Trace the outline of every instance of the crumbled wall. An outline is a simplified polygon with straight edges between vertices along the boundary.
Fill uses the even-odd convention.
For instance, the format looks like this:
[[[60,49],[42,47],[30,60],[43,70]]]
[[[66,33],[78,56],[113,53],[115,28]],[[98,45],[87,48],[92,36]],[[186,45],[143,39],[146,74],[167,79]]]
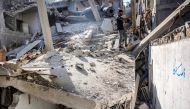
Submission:
[[[37,32],[41,32],[41,28],[40,21],[38,13],[38,12],[37,8],[36,10],[33,10],[29,12],[25,13],[22,14],[22,18],[23,16],[22,20],[29,25],[29,33],[31,34],[35,34]]]

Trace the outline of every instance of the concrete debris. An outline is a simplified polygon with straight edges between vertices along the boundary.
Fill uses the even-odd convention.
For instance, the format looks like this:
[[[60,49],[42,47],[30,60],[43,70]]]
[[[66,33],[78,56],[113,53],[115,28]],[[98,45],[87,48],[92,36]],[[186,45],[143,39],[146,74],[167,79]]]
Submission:
[[[95,74],[96,72],[96,70],[94,68],[90,68],[90,71],[94,72]]]
[[[28,81],[29,80],[31,80],[34,79],[30,76],[27,76]]]
[[[97,57],[96,54],[92,53],[89,53],[89,57],[90,56],[94,58]]]
[[[96,67],[96,64],[93,62],[91,62],[90,65],[92,67]]]
[[[76,68],[80,70],[84,70],[84,64],[80,63],[76,63]]]
[[[134,61],[133,57],[130,57],[124,54],[121,54],[116,57],[120,58],[118,59],[122,61],[123,60],[129,63],[135,62]]]

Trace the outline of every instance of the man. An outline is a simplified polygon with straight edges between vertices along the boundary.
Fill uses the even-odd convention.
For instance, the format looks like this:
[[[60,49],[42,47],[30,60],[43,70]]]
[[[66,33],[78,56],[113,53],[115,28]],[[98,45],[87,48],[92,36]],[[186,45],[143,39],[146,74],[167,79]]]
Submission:
[[[117,20],[117,29],[119,33],[119,47],[120,49],[123,48],[123,41],[125,44],[126,47],[127,45],[127,37],[125,33],[124,26],[124,19],[122,18],[123,12],[123,10],[119,10]]]

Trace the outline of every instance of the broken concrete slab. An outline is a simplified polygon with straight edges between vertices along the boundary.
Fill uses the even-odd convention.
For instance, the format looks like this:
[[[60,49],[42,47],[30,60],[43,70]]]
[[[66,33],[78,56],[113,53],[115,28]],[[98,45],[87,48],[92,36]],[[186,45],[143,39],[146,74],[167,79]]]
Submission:
[[[11,86],[25,93],[30,94],[41,99],[57,104],[61,104],[67,106],[71,108],[82,109],[94,109],[96,106],[94,102],[86,99],[74,94],[63,91],[64,90],[50,88],[45,86],[39,85],[32,83],[17,79],[18,78],[9,78],[7,81],[6,77],[0,77],[0,82],[1,80],[0,86],[3,87],[7,87]]]
[[[52,74],[57,76],[57,78],[53,81],[65,90],[69,92],[76,93],[81,96],[93,101],[98,104],[102,104],[107,103],[109,107],[113,106],[113,105],[118,103],[121,99],[123,97],[127,94],[131,93],[134,88],[134,82],[135,74],[131,72],[133,72],[133,68],[128,69],[128,64],[124,65],[121,63],[114,61],[116,60],[109,61],[106,59],[104,59],[108,61],[105,64],[103,59],[101,63],[96,58],[89,57],[85,57],[84,55],[83,59],[80,58],[64,52],[61,52],[61,53],[54,55],[49,59],[46,58],[45,60],[41,59],[39,60],[43,62],[40,65],[41,66],[45,68],[46,64],[52,67],[57,67],[54,69],[47,69],[43,71],[38,71],[39,73]],[[31,62],[27,65],[29,69],[27,70],[32,70],[32,68],[36,69],[38,65],[40,64],[34,61],[35,62]],[[115,72],[119,69],[122,69],[123,75]],[[80,63],[78,64],[81,65],[79,69],[75,67],[76,63]],[[95,63],[96,67],[92,67],[89,63]],[[58,69],[58,66],[62,66],[63,64],[61,63],[64,63],[64,68],[60,67]],[[81,69],[86,69],[83,71],[79,70]],[[130,63],[130,66],[134,64]],[[117,69],[115,68],[117,65]],[[121,84],[123,85],[118,85]]]
[[[34,42],[29,44],[18,53],[17,54],[16,59],[18,59],[23,56],[23,55],[29,51],[41,42],[41,40],[36,40],[38,41],[34,41]]]

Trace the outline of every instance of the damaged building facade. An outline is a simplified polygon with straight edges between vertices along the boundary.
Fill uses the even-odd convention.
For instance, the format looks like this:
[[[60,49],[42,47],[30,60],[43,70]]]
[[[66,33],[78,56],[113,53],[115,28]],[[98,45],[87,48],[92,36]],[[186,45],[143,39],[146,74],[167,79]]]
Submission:
[[[1,1],[1,23],[1,46],[5,46],[8,50],[9,49],[13,48],[13,46],[25,43],[26,40],[30,38],[31,35],[37,32],[40,32],[41,30],[39,18],[37,7],[37,5],[29,4],[31,5],[22,5],[25,3],[29,3],[32,1],[25,2],[27,1],[21,2],[22,3],[24,3],[17,7],[13,5],[16,4],[18,2],[20,3],[19,1],[14,1],[15,2],[7,1],[5,4],[5,1]]]

